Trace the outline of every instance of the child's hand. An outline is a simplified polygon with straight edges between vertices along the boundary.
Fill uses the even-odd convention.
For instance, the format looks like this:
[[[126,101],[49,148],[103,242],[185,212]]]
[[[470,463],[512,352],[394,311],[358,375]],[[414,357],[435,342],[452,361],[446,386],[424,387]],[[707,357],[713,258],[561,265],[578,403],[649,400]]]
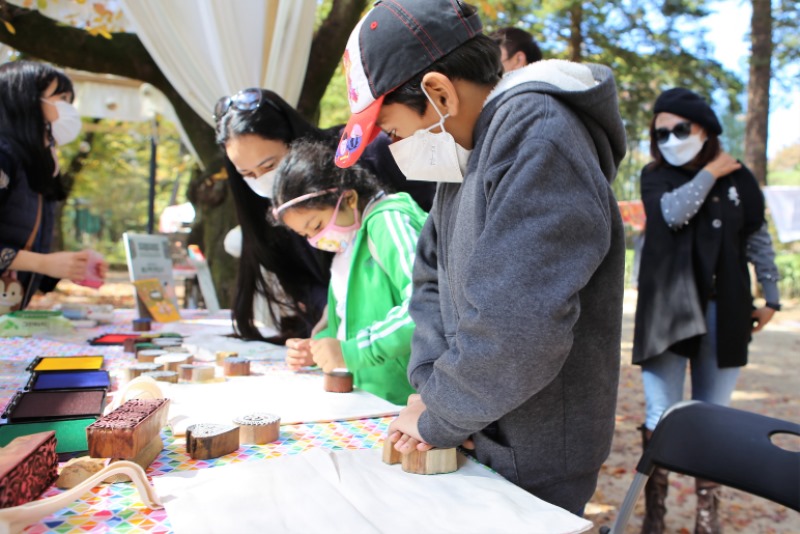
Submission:
[[[327,373],[339,368],[346,368],[346,366],[341,349],[341,345],[340,341],[334,338],[325,338],[310,341],[310,351],[313,357],[313,361]]]
[[[310,349],[310,339],[292,338],[286,340],[287,353],[286,363],[291,370],[296,371],[304,367],[313,365],[314,363]]]
[[[405,455],[415,449],[421,451],[429,450],[433,447],[421,438],[418,428],[418,422],[421,414],[427,409],[419,394],[413,394],[409,396],[407,407],[402,410],[399,415],[390,425],[388,431],[388,439],[394,443],[394,448]]]

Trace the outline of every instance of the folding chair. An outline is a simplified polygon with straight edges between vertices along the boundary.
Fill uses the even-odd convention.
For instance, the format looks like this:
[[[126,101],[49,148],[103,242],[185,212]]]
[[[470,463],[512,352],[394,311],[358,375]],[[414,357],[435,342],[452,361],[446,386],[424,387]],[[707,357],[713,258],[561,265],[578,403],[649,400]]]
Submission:
[[[722,406],[695,401],[687,401],[676,404],[666,411],[660,420],[636,468],[636,473],[611,530],[604,526],[600,533],[620,534],[624,532],[639,496],[648,478],[657,466],[679,473],[709,480],[763,497],[800,512],[800,453],[782,449],[771,442],[771,435],[782,433],[800,436],[800,424],[794,423]]]

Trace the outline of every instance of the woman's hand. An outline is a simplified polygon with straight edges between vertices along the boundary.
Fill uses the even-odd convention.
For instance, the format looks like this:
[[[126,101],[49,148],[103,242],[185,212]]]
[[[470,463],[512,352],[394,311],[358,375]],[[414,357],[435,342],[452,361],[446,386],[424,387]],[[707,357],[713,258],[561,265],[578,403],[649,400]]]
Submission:
[[[41,273],[56,279],[68,279],[74,282],[85,280],[91,252],[90,250],[85,250],[80,252],[55,252],[44,255],[42,262],[42,268]]]
[[[310,351],[310,339],[290,338],[285,343],[287,349],[286,363],[291,370],[296,371],[304,367],[310,366],[314,364],[314,361]]]
[[[766,324],[771,320],[776,310],[765,306],[760,308],[753,310],[751,317],[756,321],[751,332],[758,332],[763,329]]]
[[[321,339],[311,340],[310,347],[310,351],[313,357],[313,360],[324,372],[329,373],[335,369],[346,368],[346,366],[341,349],[341,342],[334,338],[323,338]]]
[[[719,155],[705,166],[704,169],[709,172],[717,179],[741,168],[741,163],[727,153],[721,151]]]

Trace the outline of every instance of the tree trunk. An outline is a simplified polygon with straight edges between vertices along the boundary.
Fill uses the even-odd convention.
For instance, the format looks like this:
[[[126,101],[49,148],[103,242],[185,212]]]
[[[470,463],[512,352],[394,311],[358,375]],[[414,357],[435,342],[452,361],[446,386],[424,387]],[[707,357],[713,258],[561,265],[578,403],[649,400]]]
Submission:
[[[569,8],[570,26],[570,33],[568,47],[569,61],[580,62],[582,58],[582,52],[583,36],[582,32],[583,8],[581,2],[576,2]]]
[[[767,165],[767,148],[772,49],[772,23],[771,0],[752,0],[751,39],[752,44],[749,75],[745,141],[745,164],[753,173],[762,186],[766,185]]]
[[[320,102],[344,52],[350,33],[360,19],[368,0],[333,0],[333,4],[329,15],[322,23],[315,33],[310,51],[306,74],[297,108],[301,115],[313,122],[317,122]]]

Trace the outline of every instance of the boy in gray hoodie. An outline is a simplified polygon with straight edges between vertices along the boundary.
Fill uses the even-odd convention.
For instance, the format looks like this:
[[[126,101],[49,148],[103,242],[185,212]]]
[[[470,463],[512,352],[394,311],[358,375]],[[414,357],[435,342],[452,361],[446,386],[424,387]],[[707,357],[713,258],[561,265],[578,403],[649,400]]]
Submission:
[[[608,67],[556,61],[541,61],[502,77],[498,46],[485,36],[476,9],[457,0],[380,0],[352,32],[344,58],[352,114],[335,157],[340,166],[352,165],[381,128],[397,140],[390,149],[408,179],[440,181],[431,214],[420,236],[414,270],[414,291],[409,308],[416,325],[408,374],[417,393],[388,429],[398,451],[463,445],[480,461],[538,497],[579,514],[594,492],[600,467],[608,454],[613,432],[619,369],[624,263],[623,226],[610,183],[625,152],[625,133],[619,114],[614,80]]]

